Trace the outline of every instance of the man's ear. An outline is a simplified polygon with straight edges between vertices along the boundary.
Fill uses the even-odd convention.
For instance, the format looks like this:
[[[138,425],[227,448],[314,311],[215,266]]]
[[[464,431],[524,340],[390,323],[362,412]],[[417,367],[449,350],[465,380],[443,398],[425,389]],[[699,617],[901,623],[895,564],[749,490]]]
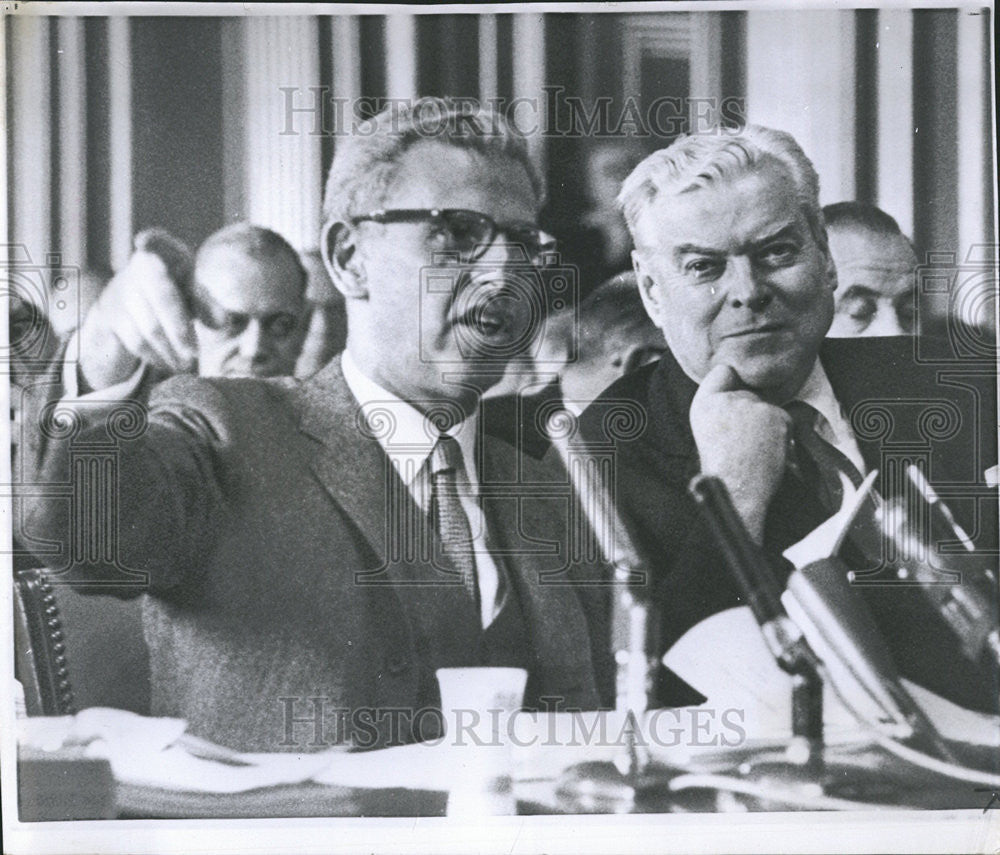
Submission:
[[[631,256],[640,296],[647,314],[656,326],[660,326],[659,320],[660,298],[659,288],[650,273],[647,266],[637,251],[633,249]]]
[[[621,367],[623,374],[629,373],[649,363],[660,359],[665,351],[665,347],[645,344],[630,345],[625,349]]]
[[[835,292],[838,286],[839,282],[837,271],[831,254],[828,249],[826,256],[826,273],[831,292]]]
[[[357,231],[349,224],[338,221],[334,221],[324,224],[321,240],[322,255],[333,282],[346,298],[355,299],[367,299],[368,293],[364,269],[357,249]]]

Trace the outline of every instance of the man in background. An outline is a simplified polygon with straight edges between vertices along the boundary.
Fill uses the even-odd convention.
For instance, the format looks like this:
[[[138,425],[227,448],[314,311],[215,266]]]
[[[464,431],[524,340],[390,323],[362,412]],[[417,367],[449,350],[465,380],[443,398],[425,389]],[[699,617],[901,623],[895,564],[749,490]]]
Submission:
[[[660,357],[666,348],[662,334],[646,314],[639,295],[634,273],[628,272],[613,277],[600,285],[581,301],[577,309],[569,309],[551,318],[548,323],[556,329],[545,337],[540,358],[546,364],[562,364],[558,371],[562,397],[567,409],[578,414],[606,388],[619,378]]]
[[[831,254],[839,276],[834,318],[827,336],[838,338],[905,335],[915,333],[916,293],[915,278],[918,261],[912,245],[891,216],[873,205],[854,201],[845,201],[823,207]]]
[[[212,234],[199,248],[192,265],[184,247],[164,233],[144,232],[139,236],[137,248],[127,265],[112,278],[79,329],[79,379],[82,390],[95,391],[108,389],[140,375],[159,380],[177,373],[196,373],[203,377],[238,376],[272,377],[293,374],[306,329],[308,305],[305,298],[306,274],[295,250],[276,232],[246,223],[237,223]]]

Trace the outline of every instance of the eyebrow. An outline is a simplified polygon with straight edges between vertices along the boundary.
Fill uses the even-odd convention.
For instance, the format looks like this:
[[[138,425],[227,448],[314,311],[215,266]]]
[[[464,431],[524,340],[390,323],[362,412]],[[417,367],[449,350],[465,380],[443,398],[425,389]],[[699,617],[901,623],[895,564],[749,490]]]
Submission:
[[[798,224],[793,221],[782,226],[775,231],[764,236],[748,242],[740,246],[741,254],[761,248],[769,243],[784,238],[798,235]],[[678,260],[685,255],[694,254],[713,255],[717,256],[726,254],[724,250],[702,247],[691,243],[679,245],[673,249],[673,259]]]
[[[844,291],[841,299],[845,299],[857,297],[868,297],[877,298],[882,295],[875,290],[862,285],[855,284],[850,286]]]

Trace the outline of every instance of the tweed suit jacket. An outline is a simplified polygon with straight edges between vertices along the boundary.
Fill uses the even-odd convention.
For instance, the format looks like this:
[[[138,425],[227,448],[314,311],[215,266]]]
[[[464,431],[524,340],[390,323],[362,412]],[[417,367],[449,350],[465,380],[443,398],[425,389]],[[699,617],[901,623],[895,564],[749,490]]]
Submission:
[[[433,671],[439,667],[475,665],[480,619],[457,579],[411,548],[403,533],[414,503],[377,440],[358,418],[358,408],[336,359],[309,381],[175,378],[153,390],[147,426],[114,441],[115,560],[82,559],[71,548],[81,523],[72,498],[25,497],[27,529],[67,548],[45,559],[57,577],[92,591],[126,591],[123,573],[144,575],[144,618],[152,672],[152,712],[187,718],[191,732],[224,745],[259,751],[315,750],[352,736],[342,716],[367,715],[353,735],[372,748],[416,737],[385,711],[412,711],[439,703]],[[478,463],[486,518],[521,604],[533,654],[525,706],[553,697],[569,708],[596,708],[611,703],[613,687],[606,594],[604,565],[568,559],[570,503],[565,473],[484,432]],[[108,440],[112,403],[79,408],[80,431],[68,437],[49,430],[34,456],[35,482],[66,485],[75,478],[72,457]]]
[[[995,567],[997,551],[997,493],[984,485],[983,472],[997,463],[996,370],[991,360],[917,359],[914,338],[826,339],[819,356],[842,409],[851,424],[868,469],[879,469],[877,488],[886,497],[898,494],[903,463],[920,462],[927,476]],[[741,594],[686,487],[701,468],[688,414],[697,387],[668,351],[661,360],[615,382],[581,415],[581,432],[589,443],[614,444],[618,503],[621,514],[656,581],[664,651],[699,621],[742,602]],[[940,618],[914,586],[897,584],[872,566],[868,581],[858,587],[874,614],[902,675],[966,707],[996,711],[1000,690],[996,670],[985,658],[977,664],[967,662]],[[777,556],[829,516],[797,479],[786,475],[771,503],[765,525],[764,547]],[[644,427],[620,438],[608,436],[608,411],[624,406],[635,408]],[[660,686],[663,703],[697,703],[704,696],[668,673]]]

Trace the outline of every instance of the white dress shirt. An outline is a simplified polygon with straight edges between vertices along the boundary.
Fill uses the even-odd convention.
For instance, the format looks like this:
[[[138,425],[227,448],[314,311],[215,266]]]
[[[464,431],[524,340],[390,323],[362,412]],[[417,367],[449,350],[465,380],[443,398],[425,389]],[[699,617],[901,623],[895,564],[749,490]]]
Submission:
[[[390,413],[396,424],[391,432],[376,432],[377,439],[416,503],[425,512],[429,510],[431,497],[431,479],[428,462],[439,432],[417,409],[368,377],[346,349],[341,356],[342,371],[350,391],[361,406],[362,413],[378,422],[377,410]],[[475,451],[477,439],[477,416],[473,414],[446,432],[457,441],[462,454],[467,478],[457,482],[459,498],[470,524],[481,605],[481,620],[484,627],[492,623],[501,605],[500,576],[497,564],[487,545],[485,520],[480,503],[478,474],[475,461]]]
[[[817,359],[811,372],[793,400],[803,401],[816,409],[820,415],[815,426],[817,434],[846,456],[855,465],[862,476],[868,473],[854,434],[823,368]]]

